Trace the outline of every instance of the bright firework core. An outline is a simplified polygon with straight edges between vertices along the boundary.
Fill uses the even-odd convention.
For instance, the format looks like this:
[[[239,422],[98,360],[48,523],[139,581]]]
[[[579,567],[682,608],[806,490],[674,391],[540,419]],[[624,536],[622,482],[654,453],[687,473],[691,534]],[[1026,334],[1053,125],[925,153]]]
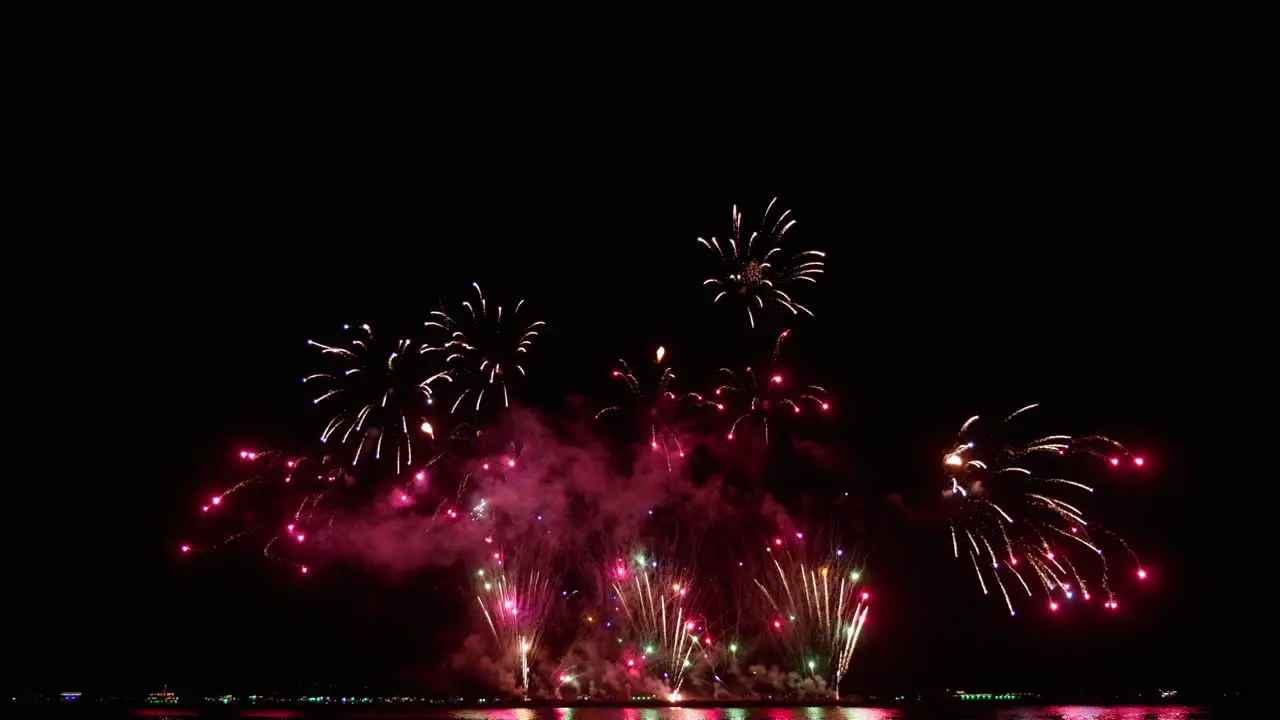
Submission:
[[[763,284],[765,277],[765,270],[767,266],[755,260],[750,260],[741,264],[737,272],[730,274],[729,278],[740,285],[737,292],[745,293]]]

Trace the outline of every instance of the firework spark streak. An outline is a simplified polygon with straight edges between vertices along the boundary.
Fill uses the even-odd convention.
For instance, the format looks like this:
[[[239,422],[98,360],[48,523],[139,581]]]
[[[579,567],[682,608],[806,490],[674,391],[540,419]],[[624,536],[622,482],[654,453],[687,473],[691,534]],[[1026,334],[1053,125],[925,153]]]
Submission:
[[[344,467],[329,456],[314,458],[293,456],[277,451],[259,451],[241,450],[238,457],[245,467],[246,477],[211,496],[200,508],[202,518],[222,529],[218,539],[206,545],[181,544],[181,553],[188,554],[210,551],[240,539],[257,537],[264,543],[262,552],[265,557],[295,567],[305,574],[310,568],[289,558],[292,553],[283,549],[303,546],[308,538],[332,530],[336,506],[328,498],[345,487],[349,478]],[[252,521],[244,522],[244,517],[253,517]],[[224,523],[233,523],[228,531]]]
[[[719,374],[726,379],[713,390],[716,406],[722,410],[729,406],[735,415],[726,437],[730,441],[739,435],[741,426],[751,424],[758,426],[764,437],[765,443],[769,442],[771,424],[776,424],[780,416],[784,417],[801,415],[805,407],[824,413],[831,408],[828,390],[818,385],[795,385],[779,367],[779,358],[783,344],[791,331],[782,331],[775,343],[771,367],[760,371],[748,366],[740,373],[728,368],[720,368]]]
[[[500,550],[494,553],[492,563],[476,572],[476,599],[503,657],[514,659],[518,665],[522,688],[528,693],[531,656],[536,655],[557,593],[559,578],[550,571],[546,553],[537,551],[508,555]]]
[[[636,550],[629,558],[620,557],[607,572],[609,582],[630,632],[634,646],[628,650],[627,666],[634,667],[638,664],[660,675],[673,695],[678,694],[688,672],[704,649],[713,642],[705,625],[705,618],[697,612],[698,595],[693,584],[693,572],[659,560]]]
[[[818,554],[809,550],[798,534],[792,543],[776,537],[768,550],[768,557],[755,582],[772,617],[769,622],[778,643],[814,677],[831,677],[830,687],[838,698],[840,680],[846,675],[869,608],[870,594],[861,585],[861,567],[839,550]]]
[[[667,354],[664,346],[656,350],[652,373],[657,379],[651,383],[644,383],[628,363],[619,358],[617,367],[612,370],[612,376],[624,383],[628,391],[628,399],[637,412],[644,413],[649,445],[653,451],[662,452],[669,472],[672,468],[672,455],[682,459],[685,455],[685,449],[673,424],[681,409],[687,404],[702,404],[703,397],[696,393],[677,393],[671,387],[677,376],[666,362]],[[621,413],[624,405],[613,405],[600,410],[595,416],[596,420],[611,413]],[[642,367],[640,373],[645,374]]]
[[[751,328],[756,327],[757,315],[772,307],[784,308],[794,314],[814,315],[810,310],[793,299],[784,288],[796,282],[816,283],[823,273],[825,253],[809,249],[789,258],[782,247],[784,237],[796,223],[789,209],[772,215],[778,198],[774,198],[768,205],[757,229],[743,237],[742,216],[737,207],[732,208],[732,235],[726,240],[697,238],[698,242],[716,255],[717,267],[713,275],[704,280],[703,285],[714,290],[714,303],[722,301],[741,303]]]
[[[545,322],[538,321],[527,323],[519,317],[525,300],[518,301],[512,309],[490,304],[477,283],[471,283],[476,292],[476,300],[462,302],[463,312],[452,315],[442,311],[432,311],[425,327],[443,335],[438,341],[420,346],[419,353],[440,355],[449,369],[438,377],[455,384],[456,397],[449,412],[467,411],[479,412],[485,405],[500,402],[502,407],[509,407],[509,378],[526,376],[523,362]]]
[[[327,345],[308,339],[307,344],[318,349],[335,366],[327,371],[305,376],[303,383],[320,385],[311,403],[333,411],[320,436],[321,442],[335,441],[351,449],[351,464],[394,457],[397,475],[413,463],[415,443],[421,443],[429,425],[423,413],[433,401],[432,383],[441,376],[423,377],[411,340],[375,334],[368,324],[343,327],[354,335],[347,346]]]
[[[989,594],[987,577],[994,580],[1011,615],[1017,614],[1004,579],[1014,579],[1030,598],[1036,585],[1044,591],[1050,611],[1057,611],[1063,601],[1092,599],[1091,585],[1097,584],[1107,596],[1103,606],[1114,611],[1118,606],[1103,545],[1114,545],[1133,562],[1138,579],[1145,579],[1147,572],[1123,539],[1090,523],[1079,504],[1095,493],[1095,488],[1070,474],[1092,464],[1117,469],[1122,465],[1142,468],[1144,461],[1107,436],[1046,435],[1025,442],[1014,439],[1017,424],[1036,404],[1017,410],[989,430],[976,415],[962,425],[955,445],[942,458],[948,484],[943,496],[952,503],[951,544],[955,558],[964,546],[984,594]]]

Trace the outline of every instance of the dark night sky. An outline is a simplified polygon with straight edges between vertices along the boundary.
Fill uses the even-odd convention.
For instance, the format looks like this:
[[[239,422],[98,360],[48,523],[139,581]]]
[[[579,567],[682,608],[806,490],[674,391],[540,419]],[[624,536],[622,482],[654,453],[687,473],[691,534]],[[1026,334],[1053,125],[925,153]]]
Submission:
[[[848,482],[881,514],[895,492],[911,503],[936,497],[938,451],[965,417],[1041,402],[1071,430],[1099,430],[1144,449],[1153,466],[1112,499],[1112,511],[1155,574],[1143,592],[1126,594],[1122,618],[1021,613],[1012,620],[949,555],[944,527],[896,519],[874,562],[879,605],[854,667],[868,685],[943,686],[1004,680],[1069,687],[1118,683],[1230,682],[1253,661],[1265,575],[1251,567],[1258,543],[1256,494],[1275,471],[1259,461],[1261,432],[1245,406],[1264,388],[1252,373],[1268,288],[1255,285],[1258,191],[1240,128],[1231,118],[1188,115],[1177,97],[1128,90],[1119,82],[1108,88],[934,95],[864,88],[859,112],[798,111],[786,127],[722,133],[709,112],[685,126],[691,107],[606,105],[546,113],[564,98],[535,95],[460,123],[377,101],[360,117],[322,102],[281,112],[247,99],[215,109],[191,99],[88,131],[64,119],[42,129],[51,151],[31,166],[17,229],[6,234],[32,258],[10,264],[10,422],[6,520],[7,656],[22,659],[6,680],[18,687],[153,689],[165,682],[250,690],[313,681],[417,683],[438,653],[437,628],[451,623],[437,582],[340,571],[303,580],[250,554],[183,564],[173,551],[217,466],[244,442],[291,442],[316,430],[297,380],[309,359],[302,342],[350,321],[416,324],[437,300],[459,298],[471,281],[525,296],[551,325],[537,356],[533,405],[556,407],[567,394],[596,394],[613,357],[645,353],[660,342],[693,366],[714,369],[717,345],[732,338],[738,321],[712,309],[698,286],[698,234],[722,233],[732,203],[759,210],[774,194],[793,207],[805,242],[828,250],[829,273],[810,299],[819,317],[798,325],[806,370],[835,388],[843,411],[836,435],[849,451]]]

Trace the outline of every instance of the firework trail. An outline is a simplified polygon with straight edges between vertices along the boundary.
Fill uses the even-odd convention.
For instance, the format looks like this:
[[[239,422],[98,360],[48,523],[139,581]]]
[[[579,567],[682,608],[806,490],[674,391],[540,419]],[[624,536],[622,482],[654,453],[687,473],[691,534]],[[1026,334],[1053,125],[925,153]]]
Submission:
[[[242,538],[264,538],[263,554],[268,558],[294,567],[304,574],[309,573],[309,567],[289,558],[309,539],[332,529],[337,506],[330,498],[350,484],[351,479],[344,466],[330,456],[308,457],[295,456],[272,450],[264,451],[240,450],[238,456],[248,476],[210,496],[200,507],[201,518],[219,530],[219,539],[206,545],[180,544],[182,554],[194,554],[217,549]]]
[[[1119,469],[1122,464],[1142,469],[1146,462],[1112,439],[1101,436],[1046,435],[1027,441],[1016,440],[1017,421],[1037,405],[1028,405],[989,429],[975,415],[962,425],[955,446],[944,455],[943,464],[948,486],[943,495],[951,504],[950,544],[954,556],[968,555],[984,595],[997,588],[1011,615],[1016,614],[1013,598],[1021,594],[1032,597],[1034,588],[1042,589],[1051,611],[1057,611],[1062,601],[1091,600],[1095,584],[1107,595],[1103,606],[1112,611],[1119,606],[1110,583],[1107,546],[1121,549],[1121,556],[1131,561],[1139,581],[1148,575],[1123,539],[1090,523],[1081,507],[1096,489],[1073,474],[1087,470],[1090,464]]]
[[[456,395],[450,409],[451,414],[461,411],[479,413],[483,407],[500,402],[503,408],[510,406],[508,385],[511,379],[527,375],[523,363],[544,321],[527,322],[519,316],[525,300],[518,301],[512,309],[497,305],[491,306],[477,283],[471,283],[477,295],[475,302],[469,300],[462,303],[463,311],[452,315],[442,311],[433,311],[424,326],[441,337],[420,347],[419,351],[424,354],[437,354],[443,358],[448,370],[444,375]]]
[[[493,551],[490,561],[475,572],[475,595],[486,622],[504,659],[513,661],[518,667],[521,688],[528,694],[530,675],[530,659],[538,653],[550,614],[559,595],[560,577],[554,571],[545,548],[524,544],[508,553],[500,549]]]
[[[784,236],[796,223],[788,209],[775,216],[771,215],[777,201],[775,197],[768,205],[757,229],[744,236],[741,214],[735,204],[732,213],[732,235],[722,242],[713,237],[709,240],[699,237],[697,241],[715,254],[717,265],[714,273],[702,283],[715,292],[714,303],[722,301],[740,303],[745,310],[750,327],[755,328],[757,315],[772,307],[783,307],[795,315],[801,314],[814,315],[809,309],[794,300],[784,288],[796,282],[816,283],[824,271],[825,252],[810,249],[789,258],[782,247]]]
[[[701,581],[696,581],[693,570],[646,553],[642,550],[634,550],[628,555],[619,556],[608,568],[606,574],[615,604],[630,642],[623,647],[623,661],[629,670],[660,676],[671,698],[677,698],[688,673],[714,643],[701,610]]]
[[[333,412],[319,437],[323,443],[334,441],[351,449],[351,464],[394,457],[397,475],[414,463],[415,443],[420,444],[432,435],[425,411],[433,402],[432,384],[446,378],[445,374],[425,375],[412,340],[378,335],[366,324],[353,327],[345,324],[343,329],[354,334],[347,346],[327,345],[308,339],[307,344],[316,348],[331,362],[332,367],[304,378],[303,383],[320,386],[311,402]]]
[[[846,675],[869,609],[870,593],[862,586],[862,566],[839,547],[816,551],[814,541],[806,542],[802,533],[796,533],[794,539],[775,537],[767,548],[767,555],[757,574],[755,584],[763,599],[774,641],[803,668],[800,672],[815,678],[832,678],[829,687],[839,697],[839,683]]]
[[[732,442],[745,424],[758,427],[763,434],[765,442],[769,442],[771,424],[776,425],[779,419],[803,414],[803,408],[807,407],[823,413],[831,408],[829,393],[822,387],[815,385],[796,385],[781,368],[779,362],[782,346],[791,331],[787,330],[781,333],[776,341],[770,366],[759,370],[748,366],[740,373],[726,367],[718,371],[724,381],[713,389],[714,402],[719,410],[731,409],[734,419],[725,437]]]
[[[696,393],[678,393],[671,388],[676,378],[674,371],[668,366],[666,349],[660,346],[655,353],[655,360],[651,368],[642,367],[637,371],[620,358],[611,375],[625,384],[628,391],[628,402],[635,407],[637,413],[643,415],[650,448],[656,452],[662,452],[669,472],[672,468],[671,457],[684,458],[685,449],[674,426],[682,409],[691,404],[703,405],[703,397]],[[595,416],[595,420],[612,413],[622,413],[624,405],[618,404],[603,408]],[[641,376],[653,375],[656,379],[646,383]]]

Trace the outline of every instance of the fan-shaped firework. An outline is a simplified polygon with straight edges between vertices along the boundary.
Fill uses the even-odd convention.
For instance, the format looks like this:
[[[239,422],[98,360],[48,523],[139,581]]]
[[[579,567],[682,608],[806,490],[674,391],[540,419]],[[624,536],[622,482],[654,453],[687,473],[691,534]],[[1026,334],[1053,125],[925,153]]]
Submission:
[[[303,382],[322,386],[312,399],[313,403],[333,412],[320,435],[321,442],[336,442],[351,448],[351,463],[394,457],[397,475],[413,463],[415,443],[419,443],[427,422],[424,411],[433,401],[432,383],[444,378],[442,374],[429,375],[425,373],[413,342],[408,339],[376,335],[367,324],[356,327],[344,326],[344,330],[355,333],[347,347],[331,346],[308,340],[307,344],[318,348],[333,364],[334,368],[307,376]]]
[[[630,555],[617,558],[606,573],[630,642],[624,647],[623,663],[631,670],[660,676],[672,695],[678,695],[688,672],[713,641],[700,610],[699,588],[695,582],[692,570],[664,561],[641,550],[635,550]]]
[[[308,457],[293,456],[277,451],[240,450],[239,455],[245,478],[211,496],[201,507],[202,520],[213,527],[202,532],[215,534],[217,538],[207,544],[183,543],[180,549],[185,554],[207,551],[242,538],[258,537],[264,543],[263,552],[266,557],[295,566],[305,574],[309,567],[290,559],[295,553],[285,553],[282,547],[300,547],[307,539],[332,527],[336,506],[329,497],[347,485],[350,479],[343,466],[330,456]]]
[[[1073,475],[1091,464],[1117,469],[1123,464],[1141,468],[1145,463],[1114,440],[1100,436],[1049,435],[1026,441],[1017,440],[1013,421],[1037,405],[1022,408],[988,430],[975,415],[962,425],[955,446],[942,458],[949,485],[943,495],[954,504],[951,525],[951,545],[956,559],[962,546],[971,560],[984,594],[989,594],[988,579],[994,580],[1011,614],[1016,614],[1004,576],[1017,582],[1013,589],[1032,597],[1032,587],[1042,587],[1051,611],[1058,611],[1061,602],[1075,600],[1090,601],[1095,583],[1107,595],[1103,605],[1111,610],[1119,606],[1110,583],[1105,545],[1116,546],[1132,564],[1139,580],[1148,574],[1123,539],[1089,522],[1080,506],[1096,489]]]
[[[822,412],[829,410],[831,406],[827,391],[820,386],[795,384],[779,366],[780,350],[790,331],[783,331],[776,340],[771,367],[760,369],[749,367],[738,373],[728,368],[718,370],[724,381],[713,390],[714,400],[718,408],[732,412],[734,419],[727,433],[727,439],[732,440],[739,435],[744,425],[754,425],[762,431],[765,442],[769,442],[771,421],[776,423],[778,418],[800,415],[805,407]]]
[[[560,579],[553,571],[550,556],[546,549],[524,545],[522,550],[514,551],[509,555],[500,550],[494,552],[490,563],[476,572],[476,599],[504,658],[515,662],[521,679],[520,686],[528,693],[531,656],[536,655],[557,595]]]
[[[477,295],[475,302],[463,301],[462,312],[451,315],[442,311],[433,311],[425,326],[442,336],[419,349],[424,354],[439,353],[445,360],[455,396],[450,412],[466,411],[479,412],[485,405],[500,402],[502,407],[508,407],[510,402],[508,384],[511,377],[524,377],[526,373],[523,363],[544,321],[527,322],[519,316],[525,300],[519,300],[512,309],[490,304],[477,283],[472,283]]]
[[[655,354],[655,360],[651,368],[641,367],[634,369],[620,358],[611,375],[625,384],[628,392],[628,406],[634,406],[634,411],[642,415],[650,448],[662,453],[670,471],[672,454],[684,458],[685,450],[675,424],[682,408],[689,404],[702,404],[703,397],[696,393],[678,393],[671,388],[677,376],[666,362],[667,355],[664,347],[659,347]],[[598,420],[607,414],[623,412],[624,404],[605,407],[594,416]]]
[[[862,567],[839,547],[814,548],[815,541],[805,542],[803,534],[797,533],[795,539],[773,538],[764,565],[759,569],[755,583],[761,594],[775,640],[801,669],[800,673],[826,680],[830,691],[838,697],[840,681],[847,673],[854,650],[869,609],[870,593],[862,586]]]
[[[750,326],[755,328],[758,314],[774,307],[784,308],[794,314],[814,315],[808,308],[795,301],[784,288],[796,282],[816,283],[824,271],[824,252],[810,249],[789,257],[782,245],[784,236],[796,223],[788,209],[775,216],[770,215],[778,199],[774,198],[768,205],[757,229],[744,236],[741,214],[735,204],[732,213],[732,235],[722,242],[713,237],[709,240],[699,237],[698,242],[715,253],[717,265],[713,275],[702,283],[715,292],[713,302],[730,302],[740,304],[745,312]]]

